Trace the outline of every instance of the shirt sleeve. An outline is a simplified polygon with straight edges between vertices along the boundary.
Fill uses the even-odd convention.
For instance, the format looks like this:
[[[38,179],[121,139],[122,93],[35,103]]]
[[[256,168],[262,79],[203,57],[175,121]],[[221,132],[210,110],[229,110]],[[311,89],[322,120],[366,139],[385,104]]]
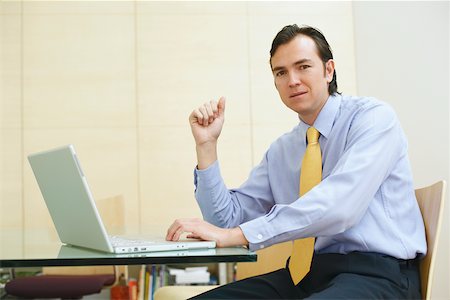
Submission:
[[[273,207],[274,201],[267,174],[267,152],[261,163],[252,170],[247,180],[238,190],[234,189],[228,189],[225,184],[220,173],[219,162],[217,161],[206,169],[202,170],[195,169],[194,174],[194,183],[196,187],[195,195],[203,216],[205,220],[217,226],[224,228],[230,228],[238,226],[240,224],[264,215]]]
[[[406,141],[396,116],[392,109],[385,105],[379,105],[362,111],[356,115],[349,129],[342,137],[346,142],[345,150],[335,167],[327,178],[300,198],[290,204],[277,204],[265,215],[241,224],[240,227],[250,244],[250,249],[255,250],[277,243],[300,238],[336,235],[347,230],[359,222],[366,212],[377,191],[390,172],[401,155],[406,155]]]

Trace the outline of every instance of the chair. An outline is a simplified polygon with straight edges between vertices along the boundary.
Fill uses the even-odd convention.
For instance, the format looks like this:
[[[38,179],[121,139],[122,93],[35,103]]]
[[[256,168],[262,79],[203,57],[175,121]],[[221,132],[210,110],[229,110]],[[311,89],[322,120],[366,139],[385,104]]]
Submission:
[[[421,211],[425,226],[427,246],[428,248],[426,256],[420,261],[420,273],[422,298],[427,300],[431,299],[431,290],[434,274],[435,276],[436,254],[438,248],[441,224],[443,219],[445,198],[446,185],[446,181],[439,181],[427,187],[416,190],[416,197]]]
[[[416,197],[421,211],[425,226],[427,244],[428,248],[427,255],[421,260],[420,267],[421,286],[423,299],[430,300],[431,287],[434,274],[435,254],[437,250],[440,227],[443,217],[445,195],[446,181],[440,181],[427,187],[415,190]],[[292,247],[292,242],[286,242],[281,244],[275,245],[263,250],[258,251],[258,261],[250,263],[237,263],[236,278],[238,280],[276,270],[284,267],[287,259],[291,253]],[[158,289],[155,293],[154,300],[167,300],[186,299],[216,287],[216,286],[168,286]]]
[[[78,299],[91,294],[100,293],[103,288],[110,287],[117,283],[120,275],[119,268],[115,266],[91,266],[87,267],[53,267],[43,268],[43,275],[22,277],[14,278],[5,284],[5,288],[6,294],[23,298],[51,298]],[[123,232],[124,226],[124,220],[123,207],[124,203],[123,196],[119,195],[113,197],[102,199],[96,202],[98,208],[108,232],[112,234],[119,234]]]
[[[58,274],[56,275],[48,274],[37,276],[18,277],[6,283],[5,290],[7,294],[22,298],[51,298],[74,299],[79,299],[86,295],[100,293],[103,288],[111,286],[116,283],[116,276],[117,272],[116,267],[104,267],[111,270],[105,270],[105,274],[81,275],[73,275],[78,268],[87,268],[85,267],[73,267],[68,269],[71,275]]]

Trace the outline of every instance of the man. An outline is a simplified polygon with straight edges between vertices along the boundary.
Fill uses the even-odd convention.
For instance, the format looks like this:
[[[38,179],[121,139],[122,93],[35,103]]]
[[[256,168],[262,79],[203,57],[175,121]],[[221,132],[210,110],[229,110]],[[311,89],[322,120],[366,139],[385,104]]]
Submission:
[[[336,73],[331,49],[323,35],[315,28],[293,25],[282,28],[273,41],[270,62],[275,84],[283,103],[298,114],[300,122],[293,130],[277,139],[269,148],[260,164],[253,169],[247,181],[238,189],[228,190],[221,177],[217,157],[217,141],[224,122],[225,98],[205,104],[192,112],[189,119],[196,144],[198,164],[195,173],[196,197],[206,221],[195,219],[179,219],[174,222],[167,232],[167,240],[178,240],[182,233],[187,232],[189,237],[216,241],[219,247],[246,245],[255,250],[285,241],[315,237],[314,256],[309,273],[297,284],[293,279],[295,275],[289,264],[284,269],[229,284],[198,296],[204,298],[254,299],[258,298],[275,299],[420,299],[420,286],[417,260],[426,253],[424,227],[413,189],[412,177],[407,154],[407,142],[395,113],[388,105],[373,98],[343,96],[337,92]],[[300,180],[307,163],[304,155],[309,145],[319,143],[322,166],[321,181],[304,194]],[[318,141],[311,142],[306,136],[311,129],[317,133]]]

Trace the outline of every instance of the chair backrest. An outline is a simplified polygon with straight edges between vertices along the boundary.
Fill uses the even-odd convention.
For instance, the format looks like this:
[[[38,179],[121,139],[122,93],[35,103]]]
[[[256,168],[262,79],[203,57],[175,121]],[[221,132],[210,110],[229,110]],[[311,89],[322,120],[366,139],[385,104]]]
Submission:
[[[440,229],[443,217],[445,197],[446,183],[445,181],[439,181],[427,187],[416,189],[416,196],[422,215],[424,222],[426,233],[427,248],[428,248],[426,256],[421,260],[420,267],[420,272],[422,296],[423,299],[430,299],[431,289],[434,273],[434,269],[436,262],[436,251],[438,247],[439,236],[440,234]]]

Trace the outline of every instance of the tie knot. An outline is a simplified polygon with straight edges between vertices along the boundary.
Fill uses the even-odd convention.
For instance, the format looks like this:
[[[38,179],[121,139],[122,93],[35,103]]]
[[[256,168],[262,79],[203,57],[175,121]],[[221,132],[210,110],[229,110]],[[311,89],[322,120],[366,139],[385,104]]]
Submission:
[[[318,141],[320,134],[317,129],[316,129],[313,127],[309,127],[307,131],[307,138],[308,144],[313,144],[318,143]]]

